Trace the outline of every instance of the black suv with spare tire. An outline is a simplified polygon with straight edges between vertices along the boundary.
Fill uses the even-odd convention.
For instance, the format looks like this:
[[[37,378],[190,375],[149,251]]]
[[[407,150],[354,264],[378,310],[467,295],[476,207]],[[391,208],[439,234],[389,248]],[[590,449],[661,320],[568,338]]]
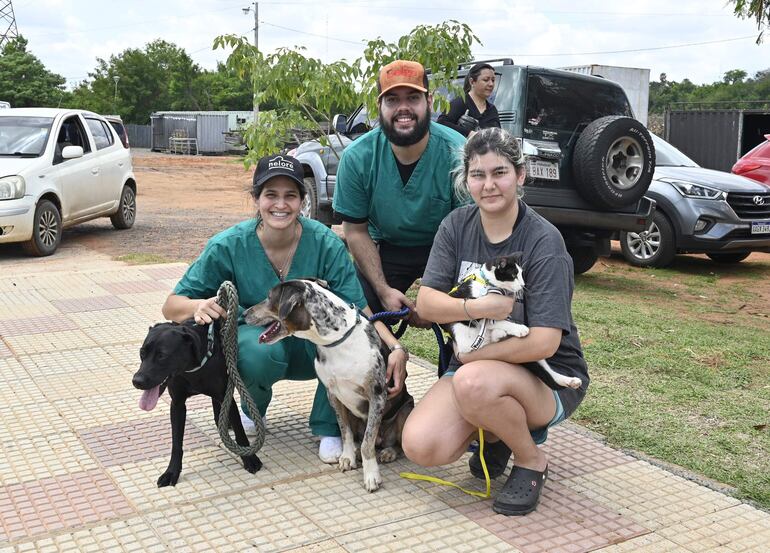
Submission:
[[[600,255],[609,255],[611,238],[617,238],[620,231],[640,232],[648,227],[655,203],[644,196],[651,180],[655,164],[655,151],[649,132],[640,122],[634,119],[628,99],[620,85],[602,78],[563,71],[529,66],[516,66],[510,59],[490,60],[497,74],[492,100],[498,110],[502,127],[523,141],[524,152],[528,157],[529,178],[525,188],[525,202],[557,227],[563,236],[578,275],[589,270]],[[330,225],[333,221],[331,207],[336,179],[337,158],[328,146],[324,147],[314,141],[301,144],[293,153],[303,164],[312,205],[307,206],[307,213]],[[329,137],[338,152],[373,124],[362,107],[350,117],[336,116],[334,124],[342,138]],[[459,77],[463,77],[472,64],[461,66]]]

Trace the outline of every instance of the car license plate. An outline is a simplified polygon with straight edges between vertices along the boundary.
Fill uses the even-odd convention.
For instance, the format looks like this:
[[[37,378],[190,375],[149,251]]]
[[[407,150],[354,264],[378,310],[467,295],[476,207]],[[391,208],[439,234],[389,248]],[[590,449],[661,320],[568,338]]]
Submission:
[[[764,222],[752,222],[751,229],[751,234],[766,234],[770,233],[770,221]]]
[[[531,160],[528,163],[528,171],[529,175],[536,179],[555,180],[559,180],[559,171],[558,162],[535,161]]]

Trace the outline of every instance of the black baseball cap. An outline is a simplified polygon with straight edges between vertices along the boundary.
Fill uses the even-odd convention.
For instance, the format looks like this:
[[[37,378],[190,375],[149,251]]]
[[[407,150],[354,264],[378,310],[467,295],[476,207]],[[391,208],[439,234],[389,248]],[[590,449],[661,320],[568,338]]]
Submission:
[[[278,176],[284,176],[289,178],[297,184],[301,197],[304,198],[306,194],[306,189],[304,183],[304,171],[299,161],[292,156],[279,154],[262,157],[258,162],[256,170],[253,177],[253,193],[255,197],[259,196],[265,183],[272,178]]]

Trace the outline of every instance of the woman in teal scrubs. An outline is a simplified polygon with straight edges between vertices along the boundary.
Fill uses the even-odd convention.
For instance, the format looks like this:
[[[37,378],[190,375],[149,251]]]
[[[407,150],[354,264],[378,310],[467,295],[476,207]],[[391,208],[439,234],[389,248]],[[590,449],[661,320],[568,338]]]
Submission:
[[[232,281],[238,290],[240,311],[264,300],[269,290],[280,282],[292,278],[322,278],[338,296],[362,309],[369,310],[350,257],[341,240],[322,223],[298,216],[306,193],[303,170],[299,162],[290,156],[275,155],[262,158],[257,165],[251,193],[257,208],[256,218],[241,222],[211,238],[200,256],[188,269],[164,304],[163,315],[177,323],[192,318],[199,324],[206,324],[226,314],[216,302],[217,291],[224,280]],[[239,347],[238,370],[260,413],[249,416],[265,415],[272,396],[272,385],[281,380],[307,380],[316,378],[314,365],[315,345],[293,336],[271,345],[260,344],[258,338],[264,329],[246,325],[239,320],[238,337]],[[329,403],[325,389],[319,381],[310,418],[311,433],[321,437],[319,456],[323,462],[335,463],[341,452],[340,434],[335,414]],[[393,386],[389,391],[394,394],[399,392],[405,379],[407,354],[382,323],[375,325],[385,342],[395,353],[389,357],[388,372],[393,375]]]

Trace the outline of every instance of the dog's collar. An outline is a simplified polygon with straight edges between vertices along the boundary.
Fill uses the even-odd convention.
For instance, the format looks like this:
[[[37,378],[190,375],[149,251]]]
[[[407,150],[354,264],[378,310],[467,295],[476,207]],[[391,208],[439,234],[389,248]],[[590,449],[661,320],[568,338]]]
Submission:
[[[214,329],[215,325],[213,321],[209,326],[207,333],[207,346],[206,351],[198,366],[185,372],[188,373],[192,373],[197,371],[201,369],[205,364],[213,355],[214,346],[215,342],[215,331]]]
[[[353,304],[349,306],[355,310],[356,314],[356,319],[355,324],[350,327],[341,338],[329,344],[327,344],[323,347],[334,347],[338,345],[347,339],[356,327],[361,321],[361,314],[359,309]]]

